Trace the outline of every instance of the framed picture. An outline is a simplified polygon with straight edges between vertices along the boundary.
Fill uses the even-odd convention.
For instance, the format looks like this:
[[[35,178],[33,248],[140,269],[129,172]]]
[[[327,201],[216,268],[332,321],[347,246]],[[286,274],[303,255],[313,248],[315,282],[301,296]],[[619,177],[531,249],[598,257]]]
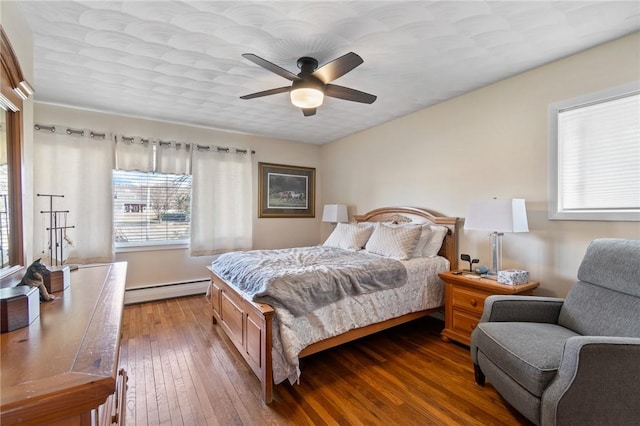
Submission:
[[[281,218],[292,217],[300,217],[311,218],[315,217],[315,168],[311,168],[264,163],[258,163],[259,171],[259,217],[264,218],[277,217]]]

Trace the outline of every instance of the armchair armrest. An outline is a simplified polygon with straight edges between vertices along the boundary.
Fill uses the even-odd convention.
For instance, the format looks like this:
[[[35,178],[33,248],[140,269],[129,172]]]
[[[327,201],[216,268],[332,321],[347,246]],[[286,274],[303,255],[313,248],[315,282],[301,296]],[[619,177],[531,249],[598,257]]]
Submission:
[[[638,378],[640,374],[640,338],[622,337],[578,336],[567,339],[557,375],[542,395],[541,406],[541,425],[568,424],[635,424],[640,416],[640,408],[638,404]]]
[[[527,322],[550,323],[557,323],[557,321],[564,299],[559,298],[532,296],[523,296],[491,295],[485,300],[483,313],[480,322]]]

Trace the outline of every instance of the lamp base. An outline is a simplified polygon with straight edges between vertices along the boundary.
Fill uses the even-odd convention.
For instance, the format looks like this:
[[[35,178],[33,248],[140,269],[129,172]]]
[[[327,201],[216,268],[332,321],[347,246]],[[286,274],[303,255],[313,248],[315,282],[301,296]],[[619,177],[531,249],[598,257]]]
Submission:
[[[502,269],[501,265],[502,263],[502,237],[504,234],[500,232],[494,232],[490,234],[491,239],[492,253],[492,268],[489,273],[490,274],[497,277],[498,271]]]

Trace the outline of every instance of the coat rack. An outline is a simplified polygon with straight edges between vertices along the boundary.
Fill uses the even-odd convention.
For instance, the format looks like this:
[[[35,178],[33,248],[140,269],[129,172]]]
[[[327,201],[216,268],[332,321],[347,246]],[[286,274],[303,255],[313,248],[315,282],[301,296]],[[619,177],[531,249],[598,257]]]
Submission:
[[[49,226],[45,228],[49,233],[49,259],[52,264],[55,260],[55,266],[64,265],[64,241],[67,228],[68,229],[75,228],[75,226],[67,226],[67,215],[70,210],[53,210],[53,198],[64,198],[64,195],[44,194],[35,194],[39,197],[49,197],[49,210],[39,212],[42,214],[49,214]]]

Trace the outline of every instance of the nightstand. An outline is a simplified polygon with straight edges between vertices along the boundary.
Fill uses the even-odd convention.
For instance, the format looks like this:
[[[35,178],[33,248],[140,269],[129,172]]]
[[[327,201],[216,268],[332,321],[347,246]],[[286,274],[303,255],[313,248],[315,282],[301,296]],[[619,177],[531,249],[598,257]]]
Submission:
[[[508,285],[500,284],[493,280],[484,278],[471,278],[464,275],[475,275],[468,272],[456,275],[451,271],[438,274],[445,284],[445,327],[441,334],[442,339],[447,342],[454,340],[469,346],[471,333],[478,323],[483,313],[485,299],[490,295],[531,295],[534,289],[539,286],[539,282],[533,281],[517,285]]]

